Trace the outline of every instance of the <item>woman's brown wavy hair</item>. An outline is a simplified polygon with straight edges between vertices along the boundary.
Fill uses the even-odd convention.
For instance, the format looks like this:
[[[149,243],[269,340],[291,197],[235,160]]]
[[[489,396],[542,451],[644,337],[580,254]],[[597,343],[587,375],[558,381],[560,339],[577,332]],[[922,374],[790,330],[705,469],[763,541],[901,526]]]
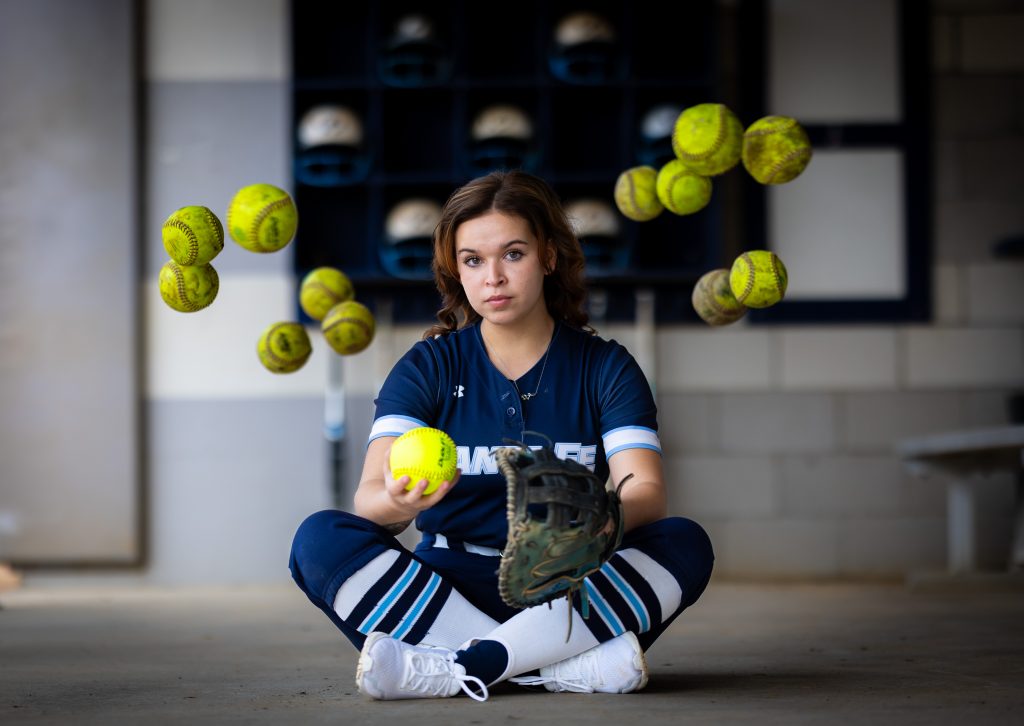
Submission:
[[[479,320],[480,316],[469,303],[460,281],[456,251],[456,231],[463,222],[482,216],[492,210],[524,219],[539,242],[540,259],[547,259],[549,244],[555,249],[555,269],[544,278],[543,291],[547,309],[554,319],[591,333],[595,332],[589,325],[589,317],[583,306],[586,295],[584,276],[585,259],[579,242],[566,216],[560,200],[544,180],[522,171],[495,171],[472,180],[455,191],[445,204],[441,219],[435,229],[432,267],[437,287],[443,303],[437,314],[438,322],[425,332],[424,338],[455,331]]]

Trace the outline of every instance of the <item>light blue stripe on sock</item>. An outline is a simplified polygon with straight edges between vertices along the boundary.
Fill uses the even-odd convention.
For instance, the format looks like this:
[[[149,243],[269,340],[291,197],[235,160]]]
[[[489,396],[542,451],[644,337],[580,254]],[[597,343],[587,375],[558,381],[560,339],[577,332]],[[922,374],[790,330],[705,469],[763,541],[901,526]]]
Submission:
[[[373,627],[382,619],[391,605],[399,596],[404,589],[417,573],[420,567],[418,562],[412,561],[401,579],[389,592],[378,606],[364,621],[357,630],[365,634],[372,632]]]
[[[611,610],[588,580],[584,580],[588,593],[591,604],[597,608],[603,619],[616,636],[625,632],[625,628],[619,620]]]
[[[618,589],[629,603],[638,617],[641,627],[641,632],[647,632],[650,628],[648,622],[646,610],[632,589],[611,566],[610,564],[606,564],[601,570]]]
[[[401,639],[412,627],[414,623],[425,606],[439,587],[441,580],[437,574],[433,573],[424,591],[415,603],[400,626],[392,633],[392,637],[396,639]]]

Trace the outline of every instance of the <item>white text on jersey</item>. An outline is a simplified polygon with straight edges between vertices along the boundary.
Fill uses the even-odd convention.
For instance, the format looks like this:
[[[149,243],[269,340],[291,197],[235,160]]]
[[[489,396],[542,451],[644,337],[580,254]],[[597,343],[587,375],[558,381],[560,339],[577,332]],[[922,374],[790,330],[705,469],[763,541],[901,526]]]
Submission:
[[[473,447],[471,452],[470,446],[457,446],[457,465],[463,475],[498,474],[498,469],[494,454],[498,450],[504,446],[494,446],[490,447],[482,446]],[[560,459],[576,461],[593,471],[595,467],[597,449],[597,445],[587,445],[577,442],[559,442],[554,445],[555,455]],[[532,449],[539,449],[541,446],[531,446]]]

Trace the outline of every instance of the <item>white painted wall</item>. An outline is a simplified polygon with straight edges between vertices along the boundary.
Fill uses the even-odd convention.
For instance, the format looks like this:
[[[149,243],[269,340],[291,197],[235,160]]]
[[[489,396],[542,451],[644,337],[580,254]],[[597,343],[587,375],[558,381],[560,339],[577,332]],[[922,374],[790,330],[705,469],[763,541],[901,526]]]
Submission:
[[[152,82],[178,81],[189,82],[243,80],[287,82],[290,72],[288,26],[289,0],[147,0],[146,76]]]

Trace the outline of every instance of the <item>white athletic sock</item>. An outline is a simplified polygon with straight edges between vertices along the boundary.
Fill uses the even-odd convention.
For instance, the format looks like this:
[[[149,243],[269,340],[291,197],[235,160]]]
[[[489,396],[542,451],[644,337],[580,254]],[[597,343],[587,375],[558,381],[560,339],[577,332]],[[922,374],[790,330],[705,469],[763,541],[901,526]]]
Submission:
[[[572,630],[566,643],[566,636],[569,628],[568,601],[563,597],[548,604],[535,606],[521,611],[483,636],[478,636],[478,641],[493,640],[502,643],[508,651],[508,664],[504,672],[496,681],[500,681],[521,673],[528,672],[575,655],[596,646],[599,642],[586,626],[586,622],[576,611],[572,610]]]
[[[670,573],[646,554],[632,548],[618,552],[585,582],[589,600],[589,617],[585,619],[574,608],[571,638],[566,643],[566,632],[568,628],[567,599],[561,599],[523,611],[477,640],[496,640],[504,644],[509,653],[509,664],[500,680],[569,658],[626,632],[643,633],[659,625],[679,607],[682,595],[681,586]]]
[[[492,630],[498,623],[477,609],[438,575],[406,553],[390,549],[374,559],[347,579],[338,592],[333,605],[335,611],[345,622],[364,634],[376,631],[386,632],[395,638],[415,645],[424,644],[455,650],[469,639]]]

